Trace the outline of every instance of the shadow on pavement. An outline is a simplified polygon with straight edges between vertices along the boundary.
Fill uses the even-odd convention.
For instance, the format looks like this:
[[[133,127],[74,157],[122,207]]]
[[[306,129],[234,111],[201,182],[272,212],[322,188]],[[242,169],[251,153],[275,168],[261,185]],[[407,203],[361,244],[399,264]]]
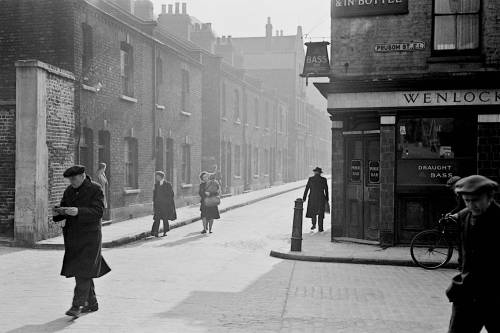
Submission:
[[[74,323],[74,320],[66,316],[43,324],[33,325],[27,325],[11,330],[5,333],[29,333],[50,332],[58,332],[63,330]]]
[[[182,239],[171,242],[167,242],[164,244],[156,246],[157,247],[172,247],[182,245],[191,242],[196,241],[203,238],[207,237],[206,235],[198,233],[195,233],[195,236],[189,236],[190,234],[187,235]]]
[[[0,246],[0,256],[9,254],[26,250],[25,248],[11,247],[4,247]]]

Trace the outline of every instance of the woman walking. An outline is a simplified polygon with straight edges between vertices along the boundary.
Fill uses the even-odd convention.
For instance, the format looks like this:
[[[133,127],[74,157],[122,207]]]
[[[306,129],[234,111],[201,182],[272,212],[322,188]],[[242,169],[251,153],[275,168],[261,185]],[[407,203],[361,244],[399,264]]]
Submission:
[[[216,179],[210,179],[210,174],[204,170],[200,175],[200,181],[199,194],[201,199],[201,203],[200,208],[203,225],[203,229],[202,234],[206,234],[207,232],[212,233],[212,228],[214,219],[219,219],[220,217],[218,207],[218,205],[220,202],[219,196],[220,192],[220,186]]]

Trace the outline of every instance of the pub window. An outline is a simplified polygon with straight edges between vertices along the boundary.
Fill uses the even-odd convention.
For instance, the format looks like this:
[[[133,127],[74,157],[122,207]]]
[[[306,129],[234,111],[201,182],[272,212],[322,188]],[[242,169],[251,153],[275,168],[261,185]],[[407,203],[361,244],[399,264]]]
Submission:
[[[136,138],[126,138],[125,143],[125,150],[124,154],[125,166],[125,186],[128,188],[138,188],[138,142]]]
[[[133,49],[131,45],[125,42],[121,42],[120,57],[121,72],[122,84],[122,94],[128,96],[134,96],[133,77]]]
[[[188,144],[184,144],[182,147],[182,165],[181,180],[183,184],[190,184],[191,182],[191,146]]]
[[[235,145],[234,147],[235,169],[235,176],[240,176],[241,174],[241,150],[239,145]]]
[[[239,90],[235,89],[234,94],[234,120],[236,121],[240,119],[240,95]]]
[[[254,101],[254,108],[255,126],[259,126],[259,102],[257,98],[255,98]]]
[[[93,54],[93,34],[92,27],[86,23],[82,23],[82,38],[83,42],[82,53],[82,71],[84,75],[87,75],[91,70]]]
[[[88,128],[83,128],[79,144],[79,163],[86,167],[86,173],[93,176],[93,133],[92,129]]]
[[[188,112],[189,110],[189,104],[190,84],[190,79],[188,70],[184,69],[182,71],[182,82],[181,101],[181,105],[182,111]]]
[[[452,51],[465,52],[479,49],[480,33],[480,24],[481,26],[480,14],[481,0],[434,0],[434,41],[433,50],[438,52],[443,51]]]

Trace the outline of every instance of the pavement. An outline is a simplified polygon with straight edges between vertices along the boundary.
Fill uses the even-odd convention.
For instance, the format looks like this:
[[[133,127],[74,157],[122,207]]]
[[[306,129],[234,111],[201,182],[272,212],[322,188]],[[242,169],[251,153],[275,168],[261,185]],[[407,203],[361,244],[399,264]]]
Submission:
[[[103,247],[108,248],[120,246],[151,236],[151,228],[153,221],[153,215],[131,219],[117,223],[108,224],[104,223],[102,231],[103,239]],[[238,195],[222,198],[219,208],[220,213],[224,213],[230,210],[238,208],[288,192],[305,187],[307,180],[303,180],[254,191]],[[170,228],[174,229],[200,220],[199,204],[177,208],[177,221],[170,221]],[[43,249],[64,249],[64,240],[62,236],[57,237],[37,242],[33,247]],[[160,233],[164,228],[160,222]]]
[[[0,333],[74,332],[111,333],[117,332],[138,333],[161,332],[165,333],[286,332],[383,333],[440,333],[446,331],[452,307],[445,297],[444,291],[455,271],[448,269],[429,271],[413,267],[344,264],[285,260],[268,256],[271,249],[285,249],[289,247],[294,200],[301,195],[302,188],[226,212],[214,223],[214,234],[201,235],[201,223],[194,223],[170,231],[167,237],[146,239],[119,247],[104,249],[103,255],[113,270],[105,276],[95,280],[99,311],[71,321],[64,313],[71,303],[74,280],[60,277],[63,251],[0,247]],[[329,242],[328,236],[314,233],[310,237],[324,237],[325,242]],[[304,225],[303,233],[307,234],[308,226]]]
[[[331,242],[331,231],[325,229],[324,233],[313,232],[306,230],[303,234],[302,251],[298,252],[294,251],[290,251],[290,246],[273,249],[270,253],[271,256],[283,259],[318,262],[327,262],[382,265],[411,266],[418,266],[411,260],[410,249],[408,246],[400,246],[383,248],[378,245],[362,244],[340,239]],[[445,266],[448,268],[454,268],[458,267],[458,254],[455,249],[451,261]],[[304,220],[304,229],[310,229],[309,219]],[[435,258],[429,257],[424,260],[430,262],[435,262]]]

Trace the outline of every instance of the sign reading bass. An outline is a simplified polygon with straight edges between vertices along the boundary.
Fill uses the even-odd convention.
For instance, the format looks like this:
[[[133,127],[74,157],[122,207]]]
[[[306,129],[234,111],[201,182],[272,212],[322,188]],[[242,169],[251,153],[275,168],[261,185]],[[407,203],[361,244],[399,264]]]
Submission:
[[[328,54],[327,47],[330,44],[327,42],[309,42],[304,44],[307,46],[307,51],[302,76],[317,75],[328,75],[330,71],[330,67]]]
[[[368,16],[380,15],[399,14],[408,14],[408,0],[333,0],[332,9],[332,17],[345,17]]]

